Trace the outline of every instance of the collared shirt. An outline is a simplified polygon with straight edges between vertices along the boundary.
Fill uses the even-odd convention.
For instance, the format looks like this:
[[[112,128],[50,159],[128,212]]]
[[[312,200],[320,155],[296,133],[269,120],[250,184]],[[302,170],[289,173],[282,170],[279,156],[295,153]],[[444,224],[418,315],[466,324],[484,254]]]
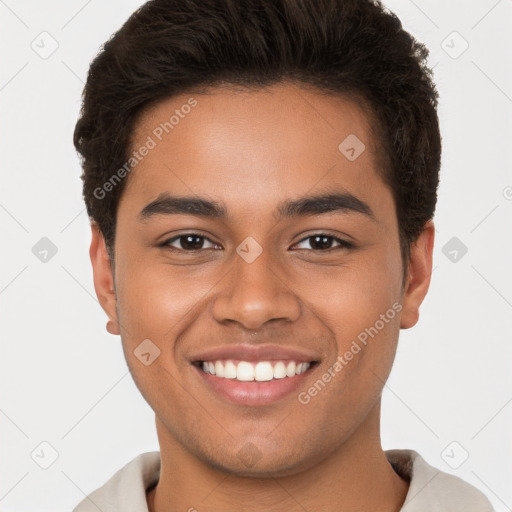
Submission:
[[[483,493],[458,477],[444,472],[430,465],[415,450],[393,449],[384,452],[396,473],[409,482],[409,489],[400,512],[494,512],[492,505]],[[91,493],[74,508],[72,512],[149,512],[145,493],[158,482],[160,471],[160,451],[141,453],[118,471],[101,487]]]

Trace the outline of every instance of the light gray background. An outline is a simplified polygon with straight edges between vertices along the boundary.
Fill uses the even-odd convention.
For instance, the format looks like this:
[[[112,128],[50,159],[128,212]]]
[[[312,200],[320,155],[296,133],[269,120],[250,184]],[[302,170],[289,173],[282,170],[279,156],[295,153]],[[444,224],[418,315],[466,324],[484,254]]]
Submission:
[[[0,280],[1,383],[0,420],[1,435],[0,511],[68,511],[140,452],[158,449],[152,411],[138,392],[128,372],[119,338],[105,332],[106,318],[95,297],[88,251],[90,231],[82,199],[79,162],[72,145],[72,133],[79,109],[80,97],[88,66],[99,47],[142,2],[133,0],[44,1],[0,1],[1,64],[0,69],[0,153],[1,157],[0,220],[1,251]],[[484,491],[499,512],[512,509],[511,429],[512,423],[512,278],[511,263],[512,179],[510,149],[512,142],[512,86],[511,55],[512,1],[387,0],[383,2],[400,17],[405,28],[429,47],[441,98],[439,111],[443,141],[441,184],[435,221],[437,230],[431,289],[422,308],[418,326],[402,333],[396,363],[384,391],[382,430],[384,448],[413,448],[431,464],[457,475]],[[45,236],[58,248],[56,254],[43,263],[31,249]],[[39,466],[52,463],[53,450],[42,441],[50,444],[59,456],[47,470]],[[462,255],[461,242],[469,249]]]

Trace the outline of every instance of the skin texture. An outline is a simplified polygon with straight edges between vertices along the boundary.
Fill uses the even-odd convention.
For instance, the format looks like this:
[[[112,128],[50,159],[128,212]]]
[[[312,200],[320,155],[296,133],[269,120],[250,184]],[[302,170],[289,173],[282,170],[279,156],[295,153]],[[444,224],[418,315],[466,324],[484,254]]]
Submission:
[[[137,386],[155,413],[162,460],[160,482],[147,496],[150,512],[195,510],[294,511],[398,511],[404,501],[409,485],[394,472],[383,452],[380,439],[380,406],[382,389],[392,367],[400,330],[414,326],[431,279],[434,226],[430,220],[412,247],[404,288],[395,206],[391,192],[378,175],[369,126],[362,110],[354,102],[285,83],[252,92],[224,88],[194,96],[198,103],[131,172],[118,208],[114,269],[109,262],[103,238],[93,222],[90,252],[96,293],[109,319],[109,332],[121,335],[125,356]],[[300,403],[295,392],[270,405],[254,407],[235,405],[215,395],[203,383],[190,363],[192,355],[209,348],[242,343],[271,344],[301,348],[315,354],[320,362],[299,391],[304,391],[326,372],[364,330],[372,325],[396,303],[403,307],[308,404]],[[371,206],[375,219],[357,212],[345,211],[278,220],[273,214],[278,203],[321,191],[348,191]],[[136,215],[163,191],[175,194],[199,196],[223,202],[229,214],[226,220],[184,215],[157,215],[141,223]],[[155,128],[191,97],[185,94],[156,104],[138,120],[132,148],[140,147]],[[175,253],[157,244],[190,231],[204,236],[202,249],[191,255],[178,240],[172,241]],[[356,134],[367,148],[355,161],[348,160],[337,147],[349,134]],[[147,337],[160,348],[160,356],[147,367],[132,352]],[[250,235],[264,250],[251,264],[239,256],[235,248]],[[341,247],[334,239],[326,249],[315,249],[310,236],[325,233],[354,243],[354,248]],[[260,459],[250,467],[240,455],[250,445]]]

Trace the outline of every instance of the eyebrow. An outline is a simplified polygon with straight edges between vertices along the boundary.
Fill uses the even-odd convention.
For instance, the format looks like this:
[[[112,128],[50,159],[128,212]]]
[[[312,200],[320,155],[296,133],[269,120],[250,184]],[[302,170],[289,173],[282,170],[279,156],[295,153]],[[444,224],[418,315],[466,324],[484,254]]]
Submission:
[[[299,216],[311,216],[323,214],[340,212],[345,213],[358,213],[366,216],[376,222],[376,217],[368,204],[350,193],[344,192],[342,193],[324,193],[316,195],[309,195],[296,199],[284,201],[277,206],[276,210],[278,219],[289,218]],[[146,205],[140,212],[138,216],[139,221],[144,222],[153,217],[160,215],[168,215],[181,214],[225,220],[228,218],[228,212],[223,203],[196,196],[176,196],[165,192],[160,194],[157,198]]]

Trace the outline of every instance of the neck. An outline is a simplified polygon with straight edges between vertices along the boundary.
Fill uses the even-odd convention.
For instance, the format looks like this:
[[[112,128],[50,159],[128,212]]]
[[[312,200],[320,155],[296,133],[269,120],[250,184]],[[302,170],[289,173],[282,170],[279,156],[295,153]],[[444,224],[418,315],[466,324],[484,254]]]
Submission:
[[[207,509],[212,512],[242,509],[248,512],[265,512],[270,509],[277,512],[302,512],[306,510],[320,510],[341,512],[359,510],[379,510],[383,512],[396,512],[400,510],[407,494],[408,484],[393,470],[382,449],[380,441],[380,401],[370,412],[362,423],[342,445],[335,448],[330,455],[309,468],[291,475],[281,476],[276,474],[259,477],[242,477],[205,464],[175,440],[157,418],[157,430],[160,444],[161,466],[159,483],[147,495],[149,512],[169,512],[202,510]]]

